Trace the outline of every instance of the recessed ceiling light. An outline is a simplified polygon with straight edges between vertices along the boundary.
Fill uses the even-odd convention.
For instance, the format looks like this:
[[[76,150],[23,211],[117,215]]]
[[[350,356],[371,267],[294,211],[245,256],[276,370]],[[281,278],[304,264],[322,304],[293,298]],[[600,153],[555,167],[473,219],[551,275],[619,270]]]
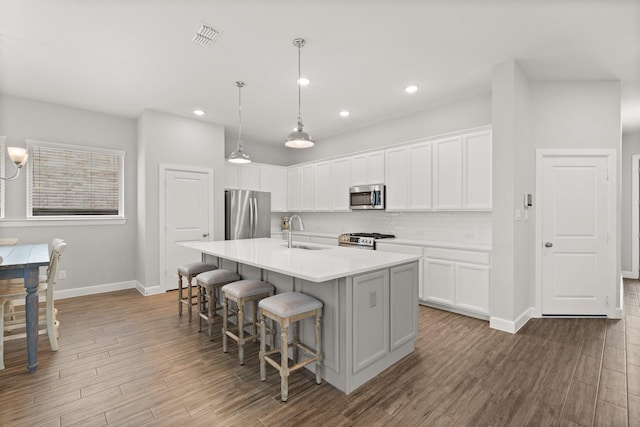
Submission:
[[[405,91],[408,93],[415,93],[418,89],[419,88],[415,85],[407,85],[409,86],[405,87]]]
[[[340,111],[339,115],[342,117],[348,117],[350,114],[350,112],[346,110],[342,110],[344,111]]]
[[[298,80],[299,85],[304,86],[305,86],[309,85],[310,81],[308,78],[302,77]]]
[[[197,109],[192,112],[197,116],[201,116],[205,115],[205,112],[203,110]]]

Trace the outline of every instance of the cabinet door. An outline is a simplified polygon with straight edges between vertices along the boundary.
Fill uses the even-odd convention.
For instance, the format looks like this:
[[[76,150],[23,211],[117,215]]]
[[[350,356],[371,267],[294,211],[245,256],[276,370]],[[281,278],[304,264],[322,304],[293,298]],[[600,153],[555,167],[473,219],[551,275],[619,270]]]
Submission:
[[[408,191],[410,184],[408,179],[409,169],[408,151],[406,147],[400,147],[386,150],[385,154],[386,172],[385,183],[386,181],[386,208],[389,210],[403,210],[408,208]]]
[[[462,137],[455,137],[434,141],[435,157],[435,164],[434,168],[435,176],[435,209],[462,209]]]
[[[417,302],[418,294],[418,263],[413,263],[391,268],[390,271],[390,350],[393,351],[416,337],[418,330],[418,306]]]
[[[385,269],[352,277],[353,279],[353,374],[357,373],[389,353],[389,332],[390,328],[389,315],[389,270]]]
[[[254,190],[259,191],[260,187],[259,180],[259,166],[250,164],[246,164],[238,166],[239,186],[240,189],[249,190]]]
[[[407,208],[414,210],[430,210],[432,207],[432,150],[431,143],[423,143],[408,147],[408,172],[409,176],[407,188],[408,195]],[[390,167],[387,163],[386,167]]]
[[[330,191],[331,199],[331,207],[333,211],[349,211],[349,198],[350,176],[350,158],[335,159],[331,163],[331,187]]]
[[[224,189],[239,189],[238,174],[238,166],[233,164],[225,163],[224,166]]]
[[[327,212],[331,210],[331,164],[328,160],[313,164],[313,184],[314,206],[314,211],[323,211]]]
[[[454,304],[454,282],[455,278],[454,263],[450,261],[441,260],[429,258],[425,258],[424,263],[424,268],[425,278],[423,283],[425,288],[425,300],[452,305]]]
[[[351,186],[364,185],[373,184],[370,182],[368,182],[368,157],[365,153],[360,155],[356,155],[351,158]]]
[[[277,212],[283,212],[287,211],[287,170],[283,167],[267,165],[260,165],[260,175],[259,179],[260,183],[260,191],[271,192],[271,210]]]
[[[291,167],[287,169],[287,209],[292,212],[300,212],[300,167]]]
[[[491,209],[492,203],[492,148],[491,132],[487,131],[464,136],[464,168],[463,207],[469,209]]]
[[[385,158],[384,151],[378,151],[380,152],[368,153],[368,180],[367,184],[385,184]]]
[[[488,266],[462,263],[456,263],[455,268],[455,300],[457,306],[485,314],[489,314],[489,275],[490,269]]]
[[[314,207],[314,200],[313,177],[313,165],[307,165],[300,167],[300,211],[313,211]]]

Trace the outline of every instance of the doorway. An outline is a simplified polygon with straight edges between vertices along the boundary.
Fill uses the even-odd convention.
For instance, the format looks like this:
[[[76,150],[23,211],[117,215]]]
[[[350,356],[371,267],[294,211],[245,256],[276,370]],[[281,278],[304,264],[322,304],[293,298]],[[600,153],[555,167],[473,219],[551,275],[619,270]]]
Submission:
[[[588,316],[609,315],[614,313],[617,277],[616,271],[616,214],[617,210],[615,150],[538,150],[536,168],[538,201],[536,215],[536,262],[538,295],[536,299],[542,315],[563,316]]]
[[[200,261],[200,254],[176,244],[181,241],[206,240],[213,240],[211,233],[213,229],[213,214],[214,210],[213,201],[213,169],[161,164],[159,170],[159,219],[160,285],[165,291],[177,289],[177,265]]]

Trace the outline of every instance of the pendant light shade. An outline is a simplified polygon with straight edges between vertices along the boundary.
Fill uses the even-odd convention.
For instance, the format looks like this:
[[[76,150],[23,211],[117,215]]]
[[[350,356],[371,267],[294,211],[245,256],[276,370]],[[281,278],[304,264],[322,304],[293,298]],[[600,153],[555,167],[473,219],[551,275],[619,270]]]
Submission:
[[[249,155],[243,151],[242,136],[242,107],[241,90],[245,85],[245,83],[241,81],[237,81],[236,86],[238,87],[239,101],[239,107],[238,111],[239,115],[239,125],[237,147],[236,151],[232,152],[228,159],[229,162],[239,164],[252,163]]]
[[[306,43],[304,39],[300,38],[293,39],[293,45],[298,48],[298,107],[297,128],[289,134],[285,141],[285,146],[292,148],[308,148],[313,146],[315,142],[308,133],[303,131],[303,125],[301,115],[301,87],[300,83],[301,77],[301,69],[300,50]]]

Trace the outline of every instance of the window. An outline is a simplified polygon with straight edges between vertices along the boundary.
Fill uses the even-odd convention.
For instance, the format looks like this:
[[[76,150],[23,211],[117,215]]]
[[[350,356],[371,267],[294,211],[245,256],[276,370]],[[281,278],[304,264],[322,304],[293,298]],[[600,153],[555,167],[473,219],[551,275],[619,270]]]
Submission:
[[[111,218],[124,216],[123,177],[124,152],[113,150],[49,143],[40,141],[27,141],[30,155],[28,166],[28,218]]]

